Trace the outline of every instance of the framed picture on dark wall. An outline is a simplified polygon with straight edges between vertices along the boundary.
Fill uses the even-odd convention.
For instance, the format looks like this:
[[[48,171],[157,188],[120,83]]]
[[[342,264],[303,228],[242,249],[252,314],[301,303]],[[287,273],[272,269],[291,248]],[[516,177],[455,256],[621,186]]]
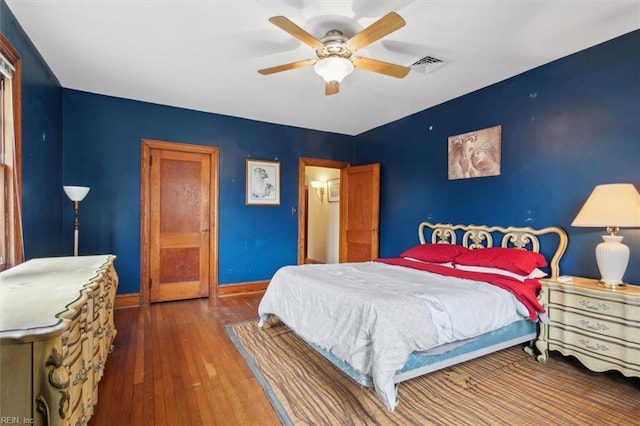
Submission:
[[[450,180],[492,176],[496,176],[500,175],[501,162],[501,125],[493,127],[448,137],[448,179]]]
[[[337,178],[336,179],[332,179],[327,182],[327,189],[328,193],[327,198],[329,202],[336,202],[340,201],[340,180],[341,179]]]
[[[246,159],[246,205],[280,205],[280,162],[276,161],[258,160],[254,160]]]

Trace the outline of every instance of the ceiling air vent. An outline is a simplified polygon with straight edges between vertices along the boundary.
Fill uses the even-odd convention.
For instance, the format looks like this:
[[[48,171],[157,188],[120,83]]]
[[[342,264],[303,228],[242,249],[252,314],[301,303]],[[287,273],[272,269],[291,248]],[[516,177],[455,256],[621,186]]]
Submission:
[[[426,56],[416,61],[416,62],[411,65],[411,69],[414,70],[419,71],[425,74],[431,72],[447,63],[443,60],[432,56]]]

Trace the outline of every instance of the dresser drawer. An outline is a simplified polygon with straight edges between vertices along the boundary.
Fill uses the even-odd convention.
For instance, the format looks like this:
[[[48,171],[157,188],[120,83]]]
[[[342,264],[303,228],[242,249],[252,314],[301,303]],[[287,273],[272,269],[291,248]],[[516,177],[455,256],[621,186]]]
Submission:
[[[99,381],[102,377],[104,370],[104,363],[103,354],[100,346],[96,346],[93,353],[92,360],[93,370],[92,372],[96,389],[97,389],[97,385]]]
[[[624,343],[626,342],[638,344],[639,338],[639,333],[638,328],[622,323],[614,317],[591,315],[586,311],[580,312],[566,310],[555,306],[551,306],[548,313],[550,321],[555,324],[561,324],[574,327],[585,332],[596,334],[617,339]]]
[[[605,371],[611,369],[617,369],[627,376],[640,377],[640,344],[626,344],[622,342],[611,340],[592,334],[579,332],[551,325],[548,332],[549,349],[558,349],[565,354],[575,355],[589,368],[596,371]]]
[[[627,304],[622,301],[610,300],[606,298],[598,296],[594,294],[578,294],[570,292],[556,291],[551,291],[549,297],[549,304],[572,308],[582,311],[620,318],[626,318],[627,320],[640,322],[640,309],[636,306]]]
[[[83,351],[87,337],[81,334],[75,332],[76,329],[80,330],[80,327],[73,327],[66,341],[67,345],[64,356],[68,371],[70,380],[69,389],[70,412],[72,413],[79,409],[83,401],[84,396],[83,393],[84,385],[87,379],[87,362],[84,356]],[[63,342],[65,342],[65,336],[63,336]]]

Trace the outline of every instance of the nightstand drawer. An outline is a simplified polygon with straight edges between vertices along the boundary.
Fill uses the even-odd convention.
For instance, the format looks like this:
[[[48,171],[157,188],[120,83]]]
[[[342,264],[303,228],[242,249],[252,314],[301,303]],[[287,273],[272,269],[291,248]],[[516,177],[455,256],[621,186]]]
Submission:
[[[549,296],[550,304],[556,304],[560,306],[571,307],[586,312],[590,312],[618,318],[625,318],[632,321],[636,321],[640,322],[640,311],[637,306],[633,307],[621,301],[616,301],[589,295],[558,291],[552,291]]]
[[[621,340],[623,342],[638,343],[639,332],[637,328],[617,321],[612,317],[605,317],[591,316],[586,312],[571,312],[555,306],[549,307],[549,317],[552,324],[555,325],[562,324],[573,327],[586,332],[610,337]]]
[[[566,354],[575,355],[589,368],[596,371],[605,371],[614,368],[620,371],[627,376],[633,376],[640,377],[640,344],[625,344],[611,340],[600,338],[596,336],[577,332],[559,327],[550,326],[548,333],[549,349],[557,349]]]

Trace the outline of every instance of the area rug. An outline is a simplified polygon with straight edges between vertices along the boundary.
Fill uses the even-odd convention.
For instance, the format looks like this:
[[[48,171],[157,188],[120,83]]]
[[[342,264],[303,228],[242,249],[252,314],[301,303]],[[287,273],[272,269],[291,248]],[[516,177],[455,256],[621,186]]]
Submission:
[[[257,326],[257,320],[227,326],[230,336],[258,379],[284,425],[631,425],[640,422],[640,380],[609,373],[595,373],[568,359],[553,355],[544,365],[539,363],[517,346],[401,383],[398,389],[398,405],[394,412],[389,412],[378,398],[374,390],[358,384],[319,354],[279,321],[271,321],[262,329]]]

